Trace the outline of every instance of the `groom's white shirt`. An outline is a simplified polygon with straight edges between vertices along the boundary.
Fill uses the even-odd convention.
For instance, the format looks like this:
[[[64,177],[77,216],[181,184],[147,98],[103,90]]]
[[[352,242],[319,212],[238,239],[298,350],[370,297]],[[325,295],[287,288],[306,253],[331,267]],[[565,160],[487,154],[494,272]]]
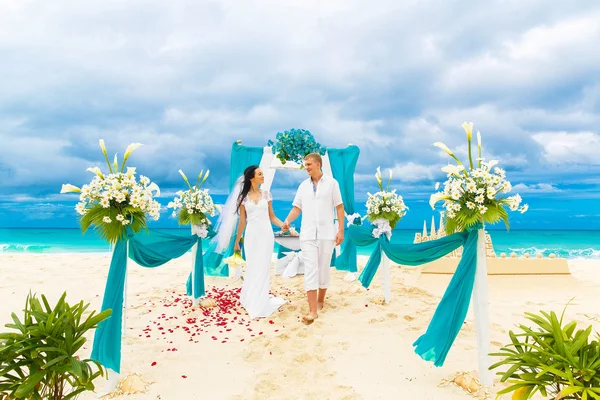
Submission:
[[[336,217],[335,209],[338,205],[343,204],[338,182],[332,177],[323,175],[316,186],[316,190],[310,177],[300,184],[293,202],[293,206],[298,207],[302,212],[300,239],[301,241],[314,240],[335,240],[336,232],[334,221]]]

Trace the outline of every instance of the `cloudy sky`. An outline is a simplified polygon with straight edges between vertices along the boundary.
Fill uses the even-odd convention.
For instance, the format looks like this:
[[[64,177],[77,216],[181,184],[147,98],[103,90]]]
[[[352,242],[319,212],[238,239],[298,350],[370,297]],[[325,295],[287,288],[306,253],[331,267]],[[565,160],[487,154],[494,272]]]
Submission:
[[[97,140],[104,137],[110,152],[122,152],[131,141],[145,143],[130,160],[140,172],[153,178],[167,194],[181,188],[180,167],[191,174],[210,167],[209,188],[217,194],[226,192],[231,142],[240,139],[248,145],[262,146],[279,131],[296,127],[310,130],[319,142],[334,148],[356,143],[362,150],[356,176],[358,198],[376,187],[372,176],[377,166],[395,170],[394,184],[413,207],[430,216],[432,212],[425,207],[435,182],[444,179],[440,170],[448,158],[430,144],[441,140],[462,155],[466,150],[462,121],[473,121],[483,137],[486,157],[500,160],[514,186],[532,207],[521,228],[543,220],[543,227],[600,227],[600,174],[600,50],[600,5],[596,0],[563,2],[503,0],[480,2],[430,0],[420,1],[373,0],[233,1],[107,1],[103,2],[0,0],[0,226],[47,226],[67,218],[75,220],[71,207],[58,193],[62,183],[84,184],[90,177],[86,167],[103,164]],[[274,185],[274,194],[285,201],[300,178],[284,173]]]

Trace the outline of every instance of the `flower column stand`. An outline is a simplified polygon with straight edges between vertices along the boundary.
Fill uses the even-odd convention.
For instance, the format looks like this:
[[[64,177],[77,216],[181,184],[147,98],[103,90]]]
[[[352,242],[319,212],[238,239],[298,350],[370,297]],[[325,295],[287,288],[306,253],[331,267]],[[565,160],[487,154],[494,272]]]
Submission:
[[[472,298],[476,331],[478,350],[478,359],[480,379],[481,384],[485,386],[493,386],[493,378],[492,371],[489,370],[491,363],[489,355],[490,351],[490,333],[489,310],[489,300],[487,276],[486,251],[485,242],[485,228],[478,229],[477,254],[477,263]]]

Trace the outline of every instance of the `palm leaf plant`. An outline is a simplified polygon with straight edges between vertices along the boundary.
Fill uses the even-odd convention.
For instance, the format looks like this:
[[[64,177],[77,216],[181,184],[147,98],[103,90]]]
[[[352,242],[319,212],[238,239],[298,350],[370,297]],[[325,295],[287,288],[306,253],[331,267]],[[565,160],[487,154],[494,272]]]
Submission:
[[[86,336],[111,314],[111,309],[98,314],[88,311],[89,305],[82,302],[71,305],[66,301],[66,293],[64,293],[53,308],[45,296],[28,295],[23,315],[20,319],[16,314],[12,313],[12,323],[5,326],[12,331],[0,334],[0,398],[52,400],[76,398],[82,392],[95,390],[94,380],[105,375],[105,371],[101,364],[94,360],[82,359],[77,355],[87,341]]]
[[[537,393],[556,400],[565,399],[587,400],[600,399],[600,335],[594,333],[591,325],[586,329],[577,329],[577,322],[573,321],[564,325],[564,309],[560,318],[553,312],[525,313],[527,319],[532,323],[533,327],[522,324],[518,325],[519,331],[509,331],[510,342],[491,356],[503,359],[490,367],[490,369],[506,368],[503,372],[498,372],[501,382],[507,382],[509,386],[498,392],[499,396],[512,392],[514,400],[530,399]]]

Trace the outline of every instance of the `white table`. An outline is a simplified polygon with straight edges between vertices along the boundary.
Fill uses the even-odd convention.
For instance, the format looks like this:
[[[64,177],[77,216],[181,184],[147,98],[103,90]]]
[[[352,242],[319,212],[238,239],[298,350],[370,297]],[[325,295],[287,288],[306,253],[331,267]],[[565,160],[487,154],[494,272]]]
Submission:
[[[293,236],[289,235],[291,236],[275,236],[275,241],[280,245],[288,249],[295,251],[301,250],[300,241],[299,236]]]

